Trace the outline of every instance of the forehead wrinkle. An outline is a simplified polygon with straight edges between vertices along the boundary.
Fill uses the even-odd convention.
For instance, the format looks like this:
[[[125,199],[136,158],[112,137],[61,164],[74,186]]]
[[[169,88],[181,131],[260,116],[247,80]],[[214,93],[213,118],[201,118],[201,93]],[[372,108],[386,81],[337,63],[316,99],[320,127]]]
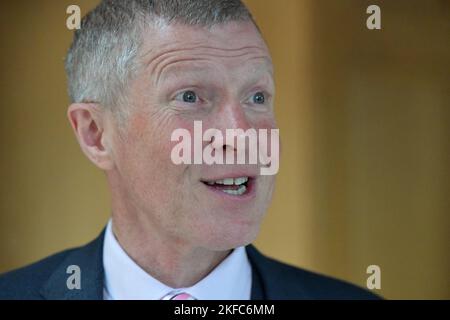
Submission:
[[[176,59],[174,60],[169,62],[168,64],[164,65],[156,70],[156,77],[154,77],[154,84],[158,84],[164,74],[164,71],[168,68],[174,67],[178,64],[185,62],[192,62],[205,61],[209,61],[208,59],[196,57],[190,57],[192,58]],[[194,69],[201,69],[198,67]]]
[[[160,74],[158,81],[163,81],[167,79],[172,79],[174,74],[176,79],[179,74],[188,73],[193,75],[197,78],[204,79],[207,75],[212,70],[211,65],[199,65],[195,64],[195,61],[203,61],[212,62],[208,59],[181,59],[174,62],[170,63]],[[249,66],[248,73],[255,75],[251,78],[260,78],[261,74],[265,74],[269,76],[269,78],[273,78],[272,69],[270,65],[269,68],[263,68],[261,64],[252,65],[252,60],[266,59],[266,56],[259,56],[255,57],[252,57],[246,61],[249,63],[240,64],[239,67],[243,66]],[[192,63],[184,63],[182,62],[194,62]],[[265,64],[267,67],[267,60]],[[212,67],[214,68],[214,64]]]
[[[185,62],[195,62],[202,61],[209,62],[213,63],[211,56],[204,56],[198,57],[175,58],[173,59],[168,59],[164,64],[160,64],[153,69],[154,73],[156,73],[156,77],[154,77],[156,85],[159,81],[164,72],[174,65]],[[267,56],[254,56],[250,58],[249,57],[248,61],[256,59],[264,59],[266,64],[269,68],[269,73],[272,74],[272,70],[271,63],[267,61]],[[215,55],[212,57],[225,58],[235,58],[242,57],[248,55],[248,53],[244,53],[246,54],[230,55],[232,56]]]
[[[179,41],[175,41],[174,43],[163,45],[161,47],[162,51],[158,54],[148,60],[147,65],[151,63],[166,54],[170,54],[171,52],[184,51],[198,49],[207,49],[225,51],[225,52],[230,51],[237,51],[249,49],[254,49],[258,50],[265,51],[265,48],[258,46],[247,46],[235,48],[222,48],[210,46],[206,46],[201,44],[196,44],[191,42],[191,46],[178,49],[175,47],[184,45]],[[141,59],[145,61],[145,57],[155,51],[155,48],[151,48],[146,52],[142,54]],[[164,49],[167,48],[169,49]]]
[[[199,59],[208,60],[208,57],[227,58],[236,58],[247,55],[254,54],[260,54],[258,57],[266,59],[270,68],[272,64],[270,57],[262,47],[256,46],[247,46],[236,48],[221,48],[209,46],[200,45],[187,48],[177,49],[174,48],[166,50],[156,55],[147,61],[144,65],[145,68],[149,68],[150,74],[156,73],[156,79],[159,79],[160,75],[164,69],[172,63],[181,61],[182,60],[189,60],[189,58],[176,57],[185,53],[197,54],[197,57],[190,59]],[[239,51],[248,50],[251,52],[245,52],[239,53]],[[142,56],[143,57],[148,54],[151,50]],[[262,50],[265,54],[261,55]],[[213,52],[205,52],[205,50]]]

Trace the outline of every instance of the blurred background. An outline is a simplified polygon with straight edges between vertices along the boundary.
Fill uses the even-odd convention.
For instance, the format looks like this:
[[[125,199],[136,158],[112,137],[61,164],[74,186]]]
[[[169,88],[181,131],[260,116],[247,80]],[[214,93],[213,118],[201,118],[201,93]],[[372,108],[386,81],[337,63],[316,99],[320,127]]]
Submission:
[[[266,254],[298,266],[341,278],[365,287],[369,264],[381,267],[381,289],[376,292],[389,299],[450,299],[450,173],[450,0],[400,0],[396,1],[332,0],[247,0],[271,50],[276,70],[277,93],[276,111],[283,147],[281,166],[275,198],[255,245]],[[104,175],[82,155],[66,119],[68,101],[63,63],[73,32],[66,28],[66,8],[72,4],[80,5],[82,16],[99,2],[91,0],[41,0],[37,1],[2,1],[0,5],[1,60],[0,94],[0,273],[35,261],[55,252],[88,242],[99,234],[109,216],[109,198]],[[381,9],[381,30],[368,30],[366,7],[376,3]]]

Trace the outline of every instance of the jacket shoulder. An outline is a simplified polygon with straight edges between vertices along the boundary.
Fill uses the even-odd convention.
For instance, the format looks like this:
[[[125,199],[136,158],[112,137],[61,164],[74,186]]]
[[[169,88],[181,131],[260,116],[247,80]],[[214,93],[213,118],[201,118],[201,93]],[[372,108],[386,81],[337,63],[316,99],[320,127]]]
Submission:
[[[263,255],[252,246],[250,246],[248,252],[250,258],[262,281],[269,299],[341,299],[364,300],[374,300],[381,299],[381,297],[367,290],[345,281],[293,266]]]
[[[76,249],[69,249],[50,256],[32,264],[0,275],[0,299],[4,300],[9,299],[13,300],[18,299],[29,299],[36,300],[43,299],[39,292],[44,283],[49,279],[53,272],[62,262],[66,257]]]

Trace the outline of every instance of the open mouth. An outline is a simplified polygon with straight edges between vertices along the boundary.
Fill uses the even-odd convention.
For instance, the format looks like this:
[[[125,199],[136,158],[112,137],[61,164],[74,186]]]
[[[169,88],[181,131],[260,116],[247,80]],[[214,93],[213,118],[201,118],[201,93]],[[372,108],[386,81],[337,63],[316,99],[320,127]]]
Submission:
[[[244,176],[242,177],[219,179],[221,180],[201,181],[209,187],[223,192],[230,195],[236,196],[240,196],[248,193],[252,182],[253,178]]]

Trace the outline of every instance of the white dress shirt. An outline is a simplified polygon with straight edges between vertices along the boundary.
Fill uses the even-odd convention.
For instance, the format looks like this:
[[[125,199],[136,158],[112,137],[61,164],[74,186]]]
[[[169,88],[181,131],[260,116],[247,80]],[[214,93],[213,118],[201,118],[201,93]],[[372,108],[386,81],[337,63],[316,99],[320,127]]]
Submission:
[[[104,284],[104,300],[126,300],[130,299],[139,300],[157,300],[162,299],[168,295],[185,292],[199,300],[249,300],[251,295],[251,288],[252,270],[244,247],[239,247],[235,249],[213,270],[204,278],[191,287],[185,288],[172,288],[155,279],[132,260],[122,248],[116,239],[112,231],[112,221],[110,220],[106,228],[103,251],[103,262],[105,279]]]

